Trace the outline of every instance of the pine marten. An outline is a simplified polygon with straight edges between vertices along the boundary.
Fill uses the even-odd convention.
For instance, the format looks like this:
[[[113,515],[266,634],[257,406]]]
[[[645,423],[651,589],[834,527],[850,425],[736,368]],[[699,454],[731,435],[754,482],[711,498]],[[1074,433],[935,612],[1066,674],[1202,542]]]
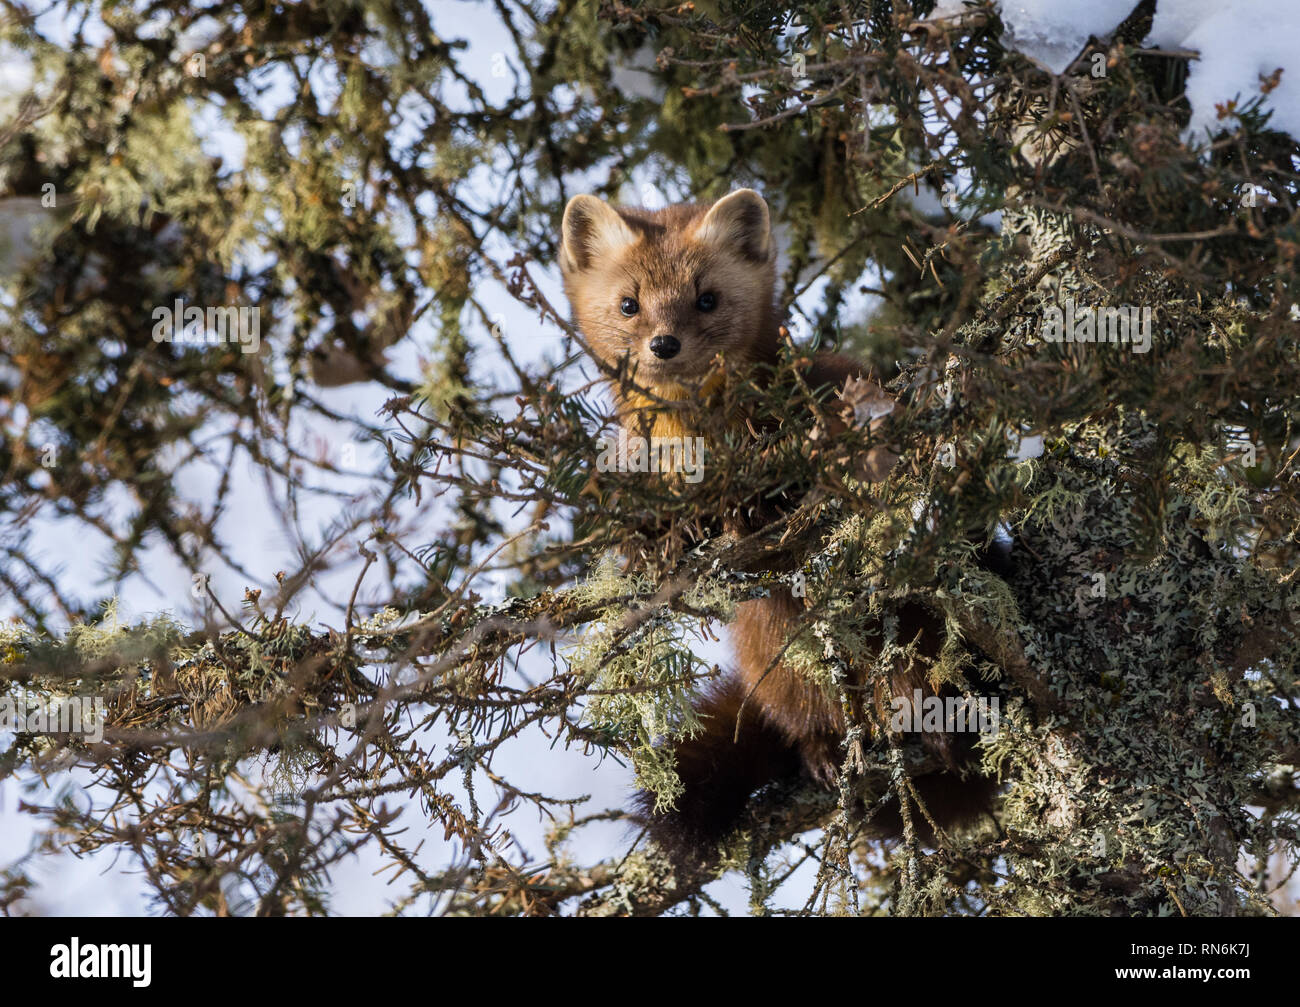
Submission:
[[[727,373],[776,373],[782,316],[777,306],[775,252],[766,202],[753,190],[741,189],[712,204],[679,204],[656,211],[611,205],[589,194],[572,197],[564,211],[559,261],[575,324],[594,353],[613,368],[626,358],[635,383],[667,401],[681,401],[700,393],[700,382],[721,354]],[[677,858],[715,856],[719,842],[736,825],[751,795],[765,784],[802,777],[831,787],[842,762],[843,717],[837,702],[818,685],[781,663],[765,674],[786,640],[804,603],[778,587],[771,596],[740,604],[731,631],[739,670],[700,694],[694,704],[705,726],[702,733],[674,742],[676,769],[685,789],[672,812],[654,814],[654,794],[638,794],[639,813],[658,845]],[[994,784],[984,778],[959,772],[971,755],[965,736],[939,734],[923,739],[950,771],[916,780],[918,791],[941,827],[956,825],[987,808]],[[868,378],[862,365],[842,355],[814,355],[805,373],[808,385],[832,397],[853,378],[859,396],[863,386],[888,409],[889,395]],[[648,411],[657,437],[686,436],[682,412],[652,408],[653,400],[610,381],[623,426],[643,425]],[[907,643],[921,633],[920,653],[932,660],[942,642],[940,621],[918,604],[900,611],[900,638]],[[920,661],[897,669],[890,684],[893,694],[910,696],[915,687],[930,693]],[[897,459],[884,446],[871,449],[862,469],[873,482],[884,478]],[[897,833],[902,824],[896,804],[871,820],[878,833]]]

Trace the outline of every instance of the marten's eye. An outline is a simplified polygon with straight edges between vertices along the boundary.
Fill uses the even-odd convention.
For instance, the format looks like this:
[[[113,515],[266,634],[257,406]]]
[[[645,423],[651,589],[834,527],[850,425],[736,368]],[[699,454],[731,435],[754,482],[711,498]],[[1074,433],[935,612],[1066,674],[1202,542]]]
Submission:
[[[628,317],[635,316],[639,310],[639,304],[634,298],[628,297],[624,297],[621,301],[620,306],[620,310],[623,315]]]
[[[717,305],[717,298],[715,294],[711,292],[702,293],[697,299],[696,304],[697,309],[702,312],[709,312],[715,309]]]

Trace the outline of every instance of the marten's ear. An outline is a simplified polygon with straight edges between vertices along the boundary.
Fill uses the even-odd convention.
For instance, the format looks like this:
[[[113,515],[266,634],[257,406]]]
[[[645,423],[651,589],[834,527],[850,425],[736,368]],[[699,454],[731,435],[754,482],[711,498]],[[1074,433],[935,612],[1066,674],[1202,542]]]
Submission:
[[[762,197],[752,189],[739,189],[715,203],[696,227],[695,236],[698,241],[735,250],[754,262],[766,262],[772,257],[773,247],[768,208]]]
[[[606,203],[593,195],[576,195],[569,200],[564,213],[561,230],[560,267],[565,275],[585,270],[598,258],[607,257],[637,240],[637,235],[618,213]]]

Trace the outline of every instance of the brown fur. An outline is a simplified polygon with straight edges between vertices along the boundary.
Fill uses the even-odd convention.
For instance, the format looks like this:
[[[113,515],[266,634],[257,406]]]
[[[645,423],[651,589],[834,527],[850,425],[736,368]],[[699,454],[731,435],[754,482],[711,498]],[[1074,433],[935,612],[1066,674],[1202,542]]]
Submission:
[[[694,394],[719,353],[735,370],[774,361],[778,346],[778,317],[774,302],[775,266],[770,244],[744,240],[744,227],[768,235],[767,207],[754,192],[742,190],[716,205],[680,204],[657,211],[611,207],[590,196],[575,197],[566,209],[561,260],[566,292],[572,306],[575,321],[595,355],[612,368],[626,358],[634,382],[666,400],[683,400]],[[654,336],[673,334],[683,344],[680,353],[669,361],[657,359],[647,347]],[[685,435],[675,412],[660,411],[652,433],[658,436]],[[614,388],[624,415],[650,403],[643,395]],[[699,294],[714,292],[719,304],[711,313],[700,312],[695,305]],[[623,297],[635,297],[641,308],[636,316],[624,317],[619,306]]]
[[[775,265],[767,206],[752,190],[741,190],[712,205],[683,204],[656,211],[610,206],[591,196],[576,196],[565,209],[560,264],[576,323],[596,356],[613,368],[626,361],[634,381],[660,398],[679,401],[702,393],[701,382],[720,353],[726,361],[725,375],[776,361],[780,316],[775,304]],[[653,796],[642,794],[637,801],[656,840],[676,856],[712,856],[718,840],[734,827],[750,795],[765,783],[801,774],[829,787],[842,761],[843,718],[838,706],[816,685],[783,663],[768,669],[795,626],[803,603],[783,592],[739,605],[732,633],[739,673],[699,697],[696,707],[706,725],[704,733],[677,743],[674,754],[685,792],[673,814],[652,815]],[[985,808],[993,787],[987,780],[963,783],[947,775],[917,785],[941,825],[956,823]],[[625,426],[651,411],[654,436],[686,434],[678,413],[649,409],[654,399],[613,386]],[[810,385],[834,393],[851,380],[865,380],[862,366],[847,357],[825,354],[816,356],[804,376]],[[942,627],[917,605],[902,612],[901,631],[908,642],[920,632],[927,657],[936,655]],[[918,687],[929,693],[920,665],[896,669],[889,687],[875,696],[878,709],[887,716],[889,699]],[[926,745],[954,770],[967,757],[969,745],[944,734],[926,734]],[[871,480],[883,479],[897,458],[879,447],[864,459],[864,473]],[[666,362],[649,351],[650,339],[667,333],[678,337],[682,351]],[[896,805],[875,821],[886,832],[901,827]],[[695,299],[707,290],[719,298],[712,312],[698,311]],[[626,318],[618,307],[623,297],[636,298],[641,310]],[[882,389],[871,384],[873,397],[888,398]]]

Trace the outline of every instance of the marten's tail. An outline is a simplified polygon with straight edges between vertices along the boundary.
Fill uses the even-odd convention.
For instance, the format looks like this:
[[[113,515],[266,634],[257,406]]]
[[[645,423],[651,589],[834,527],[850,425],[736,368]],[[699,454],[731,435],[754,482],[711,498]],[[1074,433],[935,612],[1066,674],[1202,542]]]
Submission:
[[[713,857],[720,841],[736,826],[751,795],[762,785],[799,776],[802,762],[799,752],[765,721],[752,701],[746,708],[737,733],[737,721],[748,688],[737,678],[730,675],[710,687],[694,703],[703,728],[695,737],[679,739],[674,748],[677,773],[685,789],[673,810],[654,814],[655,795],[641,790],[634,798],[637,819],[643,823],[658,846],[679,862]]]
[[[999,787],[997,781],[970,770],[964,778],[954,770],[934,772],[913,779],[912,784],[931,817],[940,828],[949,831],[971,823],[990,812]],[[903,837],[904,829],[898,800],[890,801],[873,816],[867,829],[872,836],[887,838]],[[913,801],[909,800],[910,814],[920,842],[926,845],[935,845],[934,831]]]
[[[694,703],[703,725],[699,734],[675,742],[676,770],[684,789],[672,810],[654,813],[655,794],[640,790],[634,797],[634,819],[645,826],[652,840],[677,863],[708,861],[716,856],[718,844],[738,825],[751,796],[763,785],[802,778],[826,785],[835,738],[818,735],[795,745],[767,721],[752,701],[746,707],[737,733],[737,719],[749,688],[741,679],[729,675],[701,694]],[[943,755],[950,768],[912,779],[913,786],[938,825],[946,831],[966,824],[989,810],[999,784],[973,771],[973,736],[944,737]],[[897,799],[876,810],[867,831],[878,837],[901,837],[904,830]],[[919,839],[928,845],[934,844],[934,832],[912,802],[912,817]]]

